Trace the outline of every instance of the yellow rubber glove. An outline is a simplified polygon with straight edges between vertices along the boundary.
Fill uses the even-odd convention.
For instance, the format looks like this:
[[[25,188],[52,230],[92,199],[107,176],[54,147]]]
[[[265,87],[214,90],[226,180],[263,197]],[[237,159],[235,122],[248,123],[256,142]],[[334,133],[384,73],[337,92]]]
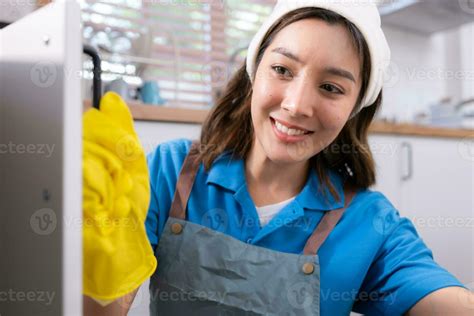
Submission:
[[[104,305],[136,289],[156,270],[157,262],[145,232],[145,221],[150,199],[149,177],[145,155],[133,126],[133,119],[127,106],[118,94],[110,91],[102,97],[99,110],[92,108],[83,115],[83,214],[84,218],[83,233],[83,294],[89,296]]]

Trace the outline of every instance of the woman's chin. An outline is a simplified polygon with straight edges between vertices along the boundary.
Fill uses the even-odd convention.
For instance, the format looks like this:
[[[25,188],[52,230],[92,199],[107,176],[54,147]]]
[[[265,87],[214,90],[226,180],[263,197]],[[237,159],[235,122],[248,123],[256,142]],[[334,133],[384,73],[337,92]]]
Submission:
[[[298,143],[287,143],[287,144],[277,141],[273,141],[269,146],[265,146],[265,150],[268,156],[272,161],[282,163],[296,163],[305,161],[309,159],[314,153],[315,149],[311,141],[302,142]]]
[[[275,148],[275,149],[271,151],[267,151],[267,156],[273,163],[284,165],[298,163],[307,160],[307,158],[303,155],[301,155],[296,151],[290,147],[284,146],[278,146],[282,148]]]

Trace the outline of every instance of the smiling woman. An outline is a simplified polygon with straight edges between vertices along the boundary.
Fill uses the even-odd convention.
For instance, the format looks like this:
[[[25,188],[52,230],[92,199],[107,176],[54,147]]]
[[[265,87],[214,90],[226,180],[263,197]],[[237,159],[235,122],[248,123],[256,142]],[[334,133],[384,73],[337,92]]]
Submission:
[[[197,158],[212,175],[217,161],[228,152],[243,162],[244,184],[260,218],[265,218],[262,206],[275,206],[296,196],[296,203],[305,204],[302,199],[314,172],[319,179],[318,191],[324,193],[318,196],[328,205],[341,200],[350,203],[350,194],[342,191],[337,177],[341,177],[343,186],[357,191],[355,209],[347,210],[345,217],[338,226],[340,237],[332,240],[340,252],[353,254],[345,258],[326,242],[326,248],[321,247],[321,293],[339,294],[357,292],[351,299],[331,299],[320,302],[314,314],[342,315],[351,310],[371,315],[398,315],[410,311],[410,315],[423,315],[435,305],[445,311],[469,314],[471,306],[459,306],[457,299],[473,297],[457,279],[434,261],[430,251],[418,236],[412,223],[401,216],[383,195],[379,196],[368,189],[375,183],[375,167],[367,138],[368,128],[381,104],[384,66],[389,64],[390,54],[383,35],[373,26],[381,23],[370,19],[367,6],[360,13],[365,19],[352,16],[351,21],[336,12],[345,11],[335,5],[334,11],[302,5],[284,15],[274,14],[279,11],[278,5],[268,22],[250,45],[246,65],[242,66],[230,81],[222,97],[203,125]],[[285,237],[279,236],[276,220],[291,220],[283,217],[286,207],[249,242],[286,252],[299,253],[300,248],[291,244],[287,239],[299,239],[296,231]],[[351,269],[337,268],[339,260],[352,263]],[[351,151],[341,151],[336,149],[350,145]],[[343,246],[346,240],[352,240],[350,248]],[[353,255],[365,253],[354,262]],[[366,23],[363,34],[359,26]],[[360,239],[360,247],[352,243]],[[347,283],[348,278],[354,281],[352,285]],[[282,244],[273,244],[278,239]]]
[[[367,89],[373,67],[367,43],[355,25],[336,13],[319,8],[301,8],[287,14],[274,24],[262,40],[261,46],[254,55],[256,73],[252,76],[247,74],[249,66],[244,64],[230,81],[225,93],[203,125],[201,144],[215,144],[211,150],[201,152],[200,157],[206,167],[210,166],[213,160],[224,151],[232,148],[237,156],[247,158],[249,188],[254,188],[252,181],[257,176],[252,168],[252,162],[268,165],[266,173],[259,175],[280,199],[290,198],[302,189],[309,167],[318,171],[318,176],[333,195],[338,196],[327,175],[327,170],[348,170],[357,176],[346,179],[355,187],[368,188],[376,182],[373,158],[368,149],[367,138],[368,128],[382,101],[382,92],[375,96],[372,106],[367,107]],[[345,144],[354,144],[354,151],[344,154],[334,149]],[[260,201],[258,196],[272,196],[262,192],[251,196],[257,201],[271,203],[271,200]],[[291,131],[291,127],[311,132],[304,135],[294,136],[297,131]],[[275,161],[285,165],[284,170],[268,161]]]
[[[268,20],[262,25],[249,46],[246,63],[236,72],[203,125],[200,140],[178,139],[160,144],[147,158],[150,177],[151,199],[146,220],[147,235],[159,264],[150,281],[151,315],[347,315],[352,311],[372,315],[428,314],[433,306],[447,314],[471,313],[470,295],[459,280],[435,262],[431,251],[418,235],[412,222],[402,216],[383,194],[369,189],[375,182],[375,165],[367,138],[368,128],[381,104],[384,73],[390,60],[390,51],[381,27],[379,13],[371,1],[303,0],[279,0]]]
[[[296,179],[305,180],[310,158],[316,155],[333,142],[344,126],[355,105],[360,92],[361,81],[360,76],[361,63],[349,32],[342,24],[331,25],[323,21],[314,19],[302,19],[288,25],[278,32],[261,59],[255,75],[251,103],[251,114],[256,140],[252,142],[253,146],[247,161],[251,174],[256,164],[274,165],[274,168],[264,168],[269,173],[260,175],[264,178],[272,181],[267,184],[278,183],[290,191],[289,196],[295,195],[302,187],[291,188],[292,184],[304,185]],[[287,127],[293,125],[312,132],[295,139],[287,134],[285,129],[275,134],[272,127],[276,121]],[[358,80],[353,81],[344,76],[339,76],[342,73]],[[275,67],[283,68],[285,73],[276,72]],[[295,53],[291,53],[288,48],[281,47],[288,44]],[[285,168],[278,173],[279,165],[284,164]]]

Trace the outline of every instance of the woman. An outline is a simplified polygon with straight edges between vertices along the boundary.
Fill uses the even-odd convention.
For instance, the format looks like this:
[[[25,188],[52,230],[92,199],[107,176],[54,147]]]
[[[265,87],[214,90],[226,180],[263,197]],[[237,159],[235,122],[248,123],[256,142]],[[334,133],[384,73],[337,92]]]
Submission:
[[[348,315],[351,310],[369,315],[429,315],[435,310],[441,314],[472,315],[471,305],[461,303],[473,297],[456,278],[437,264],[409,220],[401,217],[385,196],[368,188],[375,183],[374,161],[367,143],[367,130],[382,101],[383,72],[390,59],[390,53],[380,26],[380,18],[375,6],[365,2],[350,6],[347,2],[318,0],[308,1],[284,1],[278,3],[270,17],[255,36],[249,48],[247,60],[230,81],[223,95],[203,125],[200,143],[182,139],[161,144],[148,158],[152,195],[146,222],[147,234],[158,261],[158,267],[150,281],[151,315],[260,315]]]

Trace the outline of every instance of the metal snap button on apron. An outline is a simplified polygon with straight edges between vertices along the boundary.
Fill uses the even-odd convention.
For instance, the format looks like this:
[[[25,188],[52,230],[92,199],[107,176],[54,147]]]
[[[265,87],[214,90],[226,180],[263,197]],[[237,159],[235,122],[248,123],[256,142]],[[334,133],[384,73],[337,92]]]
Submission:
[[[182,232],[183,228],[181,224],[179,223],[174,223],[171,225],[171,229],[172,233],[176,234],[180,234]]]
[[[303,264],[303,268],[302,269],[305,274],[309,274],[308,275],[313,273],[314,271],[314,265],[312,263],[308,263],[308,262]]]

